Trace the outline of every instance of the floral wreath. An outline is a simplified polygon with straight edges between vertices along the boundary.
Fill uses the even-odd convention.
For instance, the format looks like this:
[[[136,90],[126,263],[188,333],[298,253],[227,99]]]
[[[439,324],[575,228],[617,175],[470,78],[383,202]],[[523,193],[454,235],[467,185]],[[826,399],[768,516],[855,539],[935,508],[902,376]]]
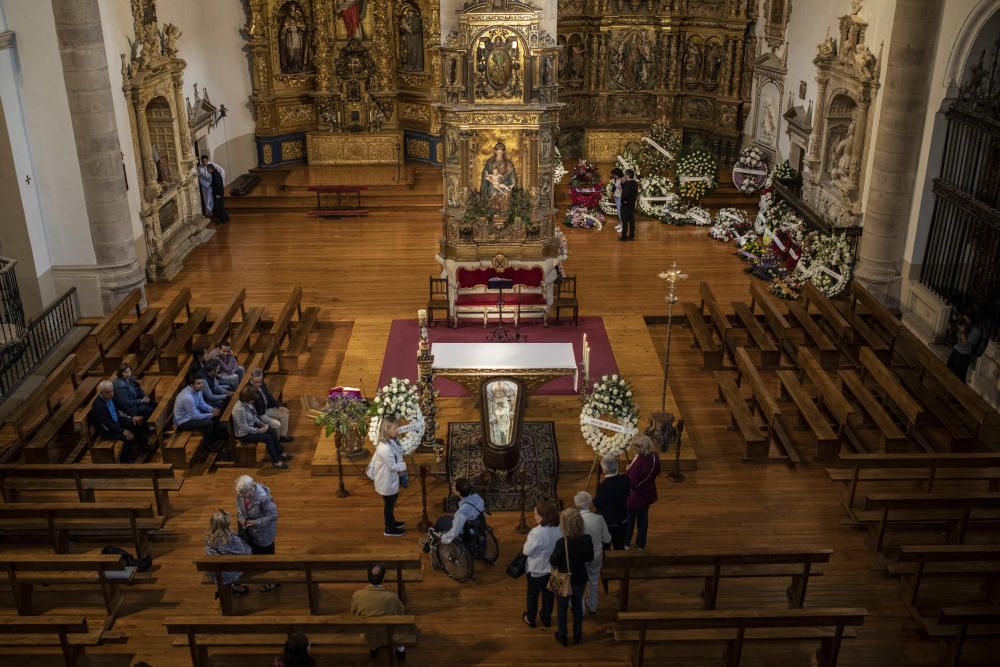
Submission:
[[[675,197],[671,183],[664,176],[654,175],[643,178],[640,182],[640,191],[638,199],[638,209],[647,216],[658,218],[665,214],[669,208],[673,207]]]
[[[638,159],[630,150],[624,150],[622,154],[618,155],[616,161],[616,167],[624,173],[631,168],[637,178],[641,175]],[[601,211],[606,215],[617,215],[617,209],[614,197],[614,185],[613,180],[609,180],[604,187],[604,195],[601,200],[599,206]],[[640,188],[641,186],[644,181],[640,181]]]
[[[733,208],[724,208],[719,211],[709,232],[710,236],[715,239],[725,242],[735,239],[744,238],[747,233],[751,231],[752,225],[747,219],[744,210]]]
[[[732,181],[737,190],[747,196],[753,196],[763,187],[768,176],[766,161],[761,151],[755,147],[750,147],[743,151],[732,171]]]
[[[583,206],[573,206],[566,214],[564,218],[564,225],[568,227],[575,227],[587,229],[593,228],[598,231],[602,230],[605,219],[604,215],[598,211],[593,211]]]
[[[845,235],[833,235],[821,236],[814,233],[809,235],[803,246],[803,256],[792,275],[792,280],[798,283],[811,282],[820,292],[829,297],[836,296],[846,287],[851,277],[851,255],[850,246]]]
[[[699,200],[716,189],[718,185],[717,176],[717,165],[715,159],[705,150],[695,150],[682,157],[677,166],[678,191],[680,195],[686,199],[695,201]]]
[[[634,402],[631,386],[625,379],[617,375],[604,375],[599,383],[595,383],[592,391],[587,397],[582,408],[580,416],[581,431],[585,440],[594,450],[596,454],[617,456],[626,450],[631,439],[638,431],[638,409]]]
[[[372,417],[369,425],[368,436],[373,445],[377,446],[380,423],[384,417],[407,423],[400,428],[399,443],[405,456],[414,453],[421,443],[425,428],[424,418],[420,408],[417,387],[406,378],[402,379],[393,377],[388,384],[379,389],[369,407],[369,413]]]

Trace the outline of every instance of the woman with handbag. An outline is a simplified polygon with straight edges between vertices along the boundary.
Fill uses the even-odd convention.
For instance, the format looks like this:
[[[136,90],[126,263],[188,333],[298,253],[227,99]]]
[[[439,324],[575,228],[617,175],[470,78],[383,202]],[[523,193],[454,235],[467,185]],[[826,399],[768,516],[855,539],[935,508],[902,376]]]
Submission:
[[[376,492],[383,497],[384,521],[384,536],[395,537],[405,535],[405,523],[396,521],[394,511],[401,484],[404,488],[408,485],[407,467],[400,444],[397,439],[399,432],[398,421],[383,416],[379,424],[376,449],[367,471],[369,478],[373,480]]]
[[[645,550],[648,528],[649,507],[658,500],[655,479],[660,473],[660,459],[654,451],[652,440],[647,435],[635,435],[630,442],[630,448],[634,456],[627,469],[627,474],[631,487],[627,501],[628,517],[628,527],[625,543],[625,549],[629,549],[632,542],[633,533],[637,530],[635,545],[638,550]]]
[[[538,597],[541,596],[542,602],[540,619],[544,627],[550,627],[554,600],[553,594],[547,587],[551,569],[549,561],[556,544],[560,540],[561,532],[559,528],[560,518],[559,512],[553,504],[544,501],[534,508],[534,517],[537,525],[529,532],[521,554],[526,558],[524,567],[527,583],[527,596],[526,609],[521,618],[529,627],[536,627],[535,621],[538,610]]]
[[[564,646],[568,646],[567,631],[567,608],[572,604],[573,622],[573,641],[577,644],[582,640],[583,597],[588,579],[586,564],[594,559],[592,538],[585,532],[583,520],[578,509],[567,509],[562,511],[560,524],[563,539],[557,541],[550,559],[552,569],[547,586],[557,597],[558,623],[558,630],[555,634],[556,640]]]
[[[275,542],[277,527],[278,510],[268,487],[256,481],[249,475],[242,475],[236,481],[236,504],[238,523],[241,527],[240,536],[250,547],[254,555],[273,555],[275,551]],[[262,586],[262,592],[270,592],[281,585],[271,583]]]

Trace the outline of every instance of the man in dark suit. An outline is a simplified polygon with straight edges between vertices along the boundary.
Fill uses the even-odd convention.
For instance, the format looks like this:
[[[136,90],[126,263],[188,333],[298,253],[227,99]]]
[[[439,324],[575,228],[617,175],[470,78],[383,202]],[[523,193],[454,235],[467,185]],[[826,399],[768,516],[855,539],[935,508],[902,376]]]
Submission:
[[[621,183],[621,215],[622,229],[619,241],[634,240],[635,236],[635,211],[638,195],[638,182],[635,178],[634,170],[629,169],[625,171],[625,178]]]
[[[89,415],[90,422],[96,430],[99,437],[114,440],[118,440],[124,443],[120,459],[122,463],[131,463],[135,461],[136,446],[141,451],[146,452],[146,429],[142,426],[143,418],[139,416],[131,417],[114,403],[114,387],[111,381],[102,381],[98,386],[98,394],[93,401]]]
[[[604,478],[599,485],[593,503],[598,513],[604,518],[611,536],[613,550],[623,550],[625,546],[625,539],[627,531],[628,519],[627,501],[630,490],[630,483],[627,476],[618,474],[619,469],[617,457],[605,455],[601,461]]]

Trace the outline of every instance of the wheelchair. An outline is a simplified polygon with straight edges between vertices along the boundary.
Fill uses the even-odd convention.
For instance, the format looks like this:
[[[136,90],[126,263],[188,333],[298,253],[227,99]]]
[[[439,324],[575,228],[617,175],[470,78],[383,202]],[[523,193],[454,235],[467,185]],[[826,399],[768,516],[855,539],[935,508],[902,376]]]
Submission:
[[[442,531],[430,527],[423,549],[430,554],[432,568],[436,570],[444,570],[449,577],[459,582],[466,582],[474,577],[474,561],[480,560],[491,566],[499,559],[499,545],[493,529],[487,525],[482,516],[475,521],[465,525],[462,537],[449,544],[441,542]]]

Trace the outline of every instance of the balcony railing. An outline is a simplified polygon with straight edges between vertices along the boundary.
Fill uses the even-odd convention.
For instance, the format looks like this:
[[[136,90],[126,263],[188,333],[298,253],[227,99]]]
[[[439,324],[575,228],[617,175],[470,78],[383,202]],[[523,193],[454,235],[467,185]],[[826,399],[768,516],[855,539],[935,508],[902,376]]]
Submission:
[[[74,287],[43,311],[38,317],[33,319],[23,329],[3,322],[0,337],[0,399],[4,398],[26,378],[46,355],[54,349],[73,328],[77,319],[76,304],[76,288]],[[10,334],[20,334],[7,337],[8,329]]]

